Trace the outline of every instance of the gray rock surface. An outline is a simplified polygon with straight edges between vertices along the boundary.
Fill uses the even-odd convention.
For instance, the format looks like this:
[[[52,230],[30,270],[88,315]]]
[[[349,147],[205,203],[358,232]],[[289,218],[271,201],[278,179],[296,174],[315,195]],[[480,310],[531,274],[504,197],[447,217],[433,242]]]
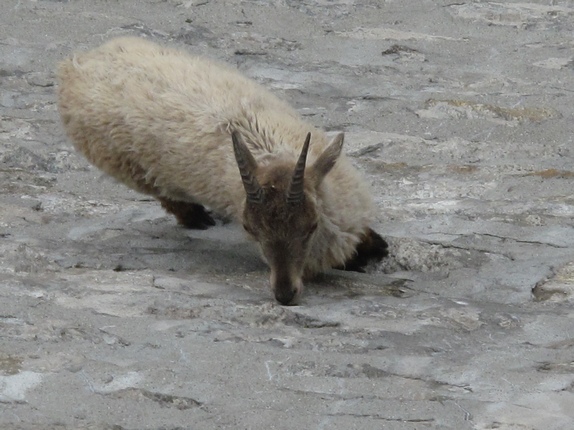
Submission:
[[[0,16],[0,429],[71,429],[457,429],[574,429],[574,150],[572,126],[574,111],[574,5],[568,1],[478,1],[228,0],[55,1],[3,0]],[[74,151],[64,136],[55,105],[55,64],[75,50],[88,49],[119,35],[139,35],[227,61],[289,101],[315,125],[347,132],[346,150],[371,181],[379,211],[375,227],[391,242],[392,257],[364,274],[333,271],[308,286],[301,306],[287,308],[276,305],[267,284],[268,271],[236,225],[224,224],[203,232],[182,230],[155,202],[105,178]]]

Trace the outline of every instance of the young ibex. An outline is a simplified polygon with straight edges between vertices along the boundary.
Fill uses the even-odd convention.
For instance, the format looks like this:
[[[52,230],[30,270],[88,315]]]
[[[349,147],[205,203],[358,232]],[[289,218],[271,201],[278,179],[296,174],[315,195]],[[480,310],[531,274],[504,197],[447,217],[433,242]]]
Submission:
[[[276,299],[283,304],[295,304],[303,288],[302,280],[332,267],[360,270],[370,259],[380,259],[387,254],[387,243],[368,226],[374,215],[368,187],[346,157],[342,154],[343,134],[339,134],[329,142],[325,134],[302,120],[294,110],[269,92],[231,68],[138,38],[119,38],[87,53],[77,54],[61,63],[59,70],[59,110],[67,133],[77,149],[100,169],[137,191],[153,196],[187,228],[204,228],[215,223],[203,204],[215,212],[241,222],[249,235],[259,243],[264,258],[271,269],[271,283]]]

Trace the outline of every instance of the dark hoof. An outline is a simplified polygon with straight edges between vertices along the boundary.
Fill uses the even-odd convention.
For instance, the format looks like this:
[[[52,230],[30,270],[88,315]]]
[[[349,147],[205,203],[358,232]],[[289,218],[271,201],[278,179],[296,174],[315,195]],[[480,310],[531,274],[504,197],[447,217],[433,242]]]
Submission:
[[[204,206],[198,204],[171,200],[162,198],[160,201],[163,208],[168,212],[174,215],[180,225],[190,229],[198,229],[205,230],[211,226],[215,226],[216,222]]]
[[[361,272],[365,272],[364,268],[366,267],[369,262],[373,261],[377,262],[388,256],[388,244],[380,235],[373,230],[369,228],[363,236],[362,241],[357,246],[355,255],[338,268],[343,270]]]

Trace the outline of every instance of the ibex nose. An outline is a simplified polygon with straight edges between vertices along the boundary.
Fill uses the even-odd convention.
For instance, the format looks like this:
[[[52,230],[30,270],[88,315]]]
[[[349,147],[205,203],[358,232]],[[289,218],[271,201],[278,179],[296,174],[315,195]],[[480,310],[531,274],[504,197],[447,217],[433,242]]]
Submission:
[[[298,300],[303,287],[301,279],[295,276],[293,277],[289,276],[287,272],[278,271],[271,269],[271,284],[277,301],[283,305],[289,306],[290,305],[297,305]]]
[[[286,306],[297,305],[298,293],[299,292],[295,289],[288,289],[290,290],[276,291],[275,293],[275,297],[277,301]]]

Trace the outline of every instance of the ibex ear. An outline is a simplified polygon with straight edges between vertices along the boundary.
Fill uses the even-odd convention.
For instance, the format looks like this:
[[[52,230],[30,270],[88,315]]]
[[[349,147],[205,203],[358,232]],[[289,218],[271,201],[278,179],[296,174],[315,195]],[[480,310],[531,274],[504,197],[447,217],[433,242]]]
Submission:
[[[340,133],[333,138],[329,145],[314,163],[311,170],[311,177],[315,187],[318,187],[325,177],[334,166],[341,153],[344,140],[344,133]]]

